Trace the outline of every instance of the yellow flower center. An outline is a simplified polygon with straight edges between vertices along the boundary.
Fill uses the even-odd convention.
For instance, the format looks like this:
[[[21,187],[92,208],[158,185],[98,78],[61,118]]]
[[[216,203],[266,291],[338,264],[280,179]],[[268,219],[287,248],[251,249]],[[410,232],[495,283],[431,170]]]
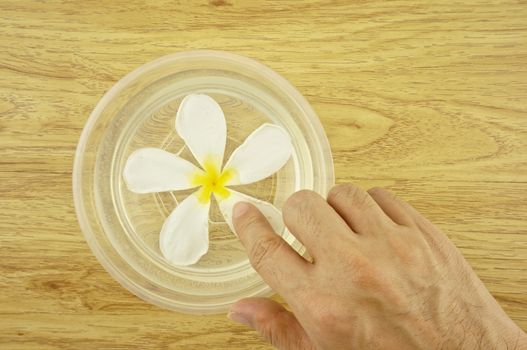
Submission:
[[[203,165],[204,171],[192,174],[191,183],[196,186],[202,186],[198,191],[198,198],[199,202],[205,204],[209,202],[212,194],[215,194],[223,199],[228,198],[231,192],[224,185],[233,178],[235,173],[233,169],[225,169],[220,172],[216,165],[211,159],[206,159]]]

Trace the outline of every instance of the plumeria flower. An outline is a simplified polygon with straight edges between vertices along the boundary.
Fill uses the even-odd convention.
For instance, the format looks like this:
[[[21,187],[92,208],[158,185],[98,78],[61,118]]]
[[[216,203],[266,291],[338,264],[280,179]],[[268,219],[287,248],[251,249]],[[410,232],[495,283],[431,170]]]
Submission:
[[[129,189],[136,193],[150,193],[182,190],[193,188],[198,189],[180,202],[164,222],[160,234],[160,249],[164,257],[172,264],[182,266],[194,264],[208,251],[209,241],[208,223],[210,202],[213,195],[216,200],[219,208],[230,228],[234,232],[232,224],[232,211],[234,204],[240,201],[250,202],[260,209],[277,233],[284,229],[280,211],[271,204],[234,190],[228,186],[247,184],[262,180],[276,172],[288,161],[292,152],[292,144],[286,131],[279,126],[266,123],[257,128],[247,138],[233,153],[222,168],[226,141],[226,121],[220,106],[211,97],[201,94],[192,94],[185,97],[179,107],[176,118],[175,127],[178,134],[183,139],[201,168],[174,154],[157,148],[144,148],[137,150],[130,155],[124,169],[124,179]]]

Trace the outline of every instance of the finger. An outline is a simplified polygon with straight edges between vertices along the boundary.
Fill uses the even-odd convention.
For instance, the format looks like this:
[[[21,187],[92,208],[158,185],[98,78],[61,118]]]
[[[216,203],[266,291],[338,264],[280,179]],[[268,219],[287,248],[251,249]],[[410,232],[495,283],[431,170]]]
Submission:
[[[418,227],[420,233],[430,246],[440,252],[446,251],[448,257],[452,248],[456,249],[453,244],[444,233],[440,230],[411,205],[405,201],[399,198],[389,191],[381,188],[373,188],[367,191],[390,218],[399,225]]]
[[[446,234],[444,233],[438,228],[422,214],[410,204],[400,199],[399,200],[400,202],[409,216],[411,220],[407,226],[413,226],[417,227],[422,235],[425,239],[430,245],[430,246],[440,250],[446,247],[454,248],[455,247]]]
[[[379,205],[386,215],[390,217],[392,221],[400,225],[409,226],[414,224],[411,213],[409,209],[409,205],[391,192],[383,188],[376,187],[371,189],[367,191],[370,195],[377,203]]]
[[[295,193],[288,198],[282,209],[283,219],[290,232],[306,247],[308,251],[315,259],[324,252],[329,250],[334,251],[334,242],[346,238],[353,238],[353,233],[347,224],[331,206],[318,194],[312,191],[307,190],[303,190]]]
[[[384,228],[395,225],[395,224],[383,211],[368,193],[356,186],[351,184],[342,184],[334,187],[329,192],[327,201],[355,232],[362,234],[374,234],[378,232],[377,228]]]
[[[274,346],[281,350],[310,350],[315,348],[302,327],[294,315],[276,302],[266,298],[249,298],[240,300],[233,305],[230,310],[228,316],[232,320],[244,324],[256,330],[269,342]]]
[[[277,292],[285,297],[291,294],[291,290],[298,288],[301,281],[305,281],[306,274],[310,264],[299,255],[279,236],[274,232],[270,224],[259,210],[252,204],[245,202],[239,202],[234,206],[233,213],[233,224],[240,240],[248,253],[249,259],[252,265],[265,281]]]

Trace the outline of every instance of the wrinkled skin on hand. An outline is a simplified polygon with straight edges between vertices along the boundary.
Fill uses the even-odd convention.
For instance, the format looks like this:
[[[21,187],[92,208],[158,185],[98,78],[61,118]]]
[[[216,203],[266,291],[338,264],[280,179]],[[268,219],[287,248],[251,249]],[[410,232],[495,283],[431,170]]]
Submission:
[[[306,247],[314,261],[308,261],[301,257],[273,231],[256,207],[240,202],[234,209],[234,225],[242,243],[247,250],[251,263],[269,285],[285,299],[292,311],[271,300],[263,298],[242,299],[232,306],[228,317],[256,329],[268,341],[281,350],[314,349],[320,350],[355,349],[527,349],[526,334],[510,320],[456,248],[442,232],[408,204],[384,189],[376,188],[366,192],[350,184],[333,187],[326,200],[314,192],[304,190],[293,194],[287,201],[283,209],[283,219],[288,228]]]

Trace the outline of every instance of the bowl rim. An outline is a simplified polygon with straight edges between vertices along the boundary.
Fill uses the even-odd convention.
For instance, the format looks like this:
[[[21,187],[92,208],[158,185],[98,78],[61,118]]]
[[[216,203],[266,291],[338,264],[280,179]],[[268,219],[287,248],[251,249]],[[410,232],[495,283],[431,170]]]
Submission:
[[[335,183],[333,159],[330,144],[320,119],[307,100],[289,81],[266,65],[254,59],[227,51],[211,50],[189,50],[166,55],[143,64],[128,73],[118,80],[99,100],[86,121],[82,131],[75,151],[72,174],[72,184],[73,200],[78,223],[85,240],[98,261],[111,276],[126,289],[147,302],[164,308],[181,312],[196,314],[210,314],[225,310],[225,306],[230,306],[230,302],[217,304],[213,307],[202,308],[198,305],[187,304],[183,308],[170,302],[158,299],[154,300],[145,294],[148,290],[128,278],[106,255],[97,240],[89,221],[82,189],[82,174],[84,155],[90,135],[101,113],[112,100],[114,96],[119,94],[127,85],[138,77],[159,66],[171,61],[193,58],[220,59],[229,61],[256,70],[280,88],[284,94],[289,96],[298,106],[303,111],[316,135],[324,156],[326,182],[328,189]],[[260,295],[270,295],[275,294],[265,282]]]

